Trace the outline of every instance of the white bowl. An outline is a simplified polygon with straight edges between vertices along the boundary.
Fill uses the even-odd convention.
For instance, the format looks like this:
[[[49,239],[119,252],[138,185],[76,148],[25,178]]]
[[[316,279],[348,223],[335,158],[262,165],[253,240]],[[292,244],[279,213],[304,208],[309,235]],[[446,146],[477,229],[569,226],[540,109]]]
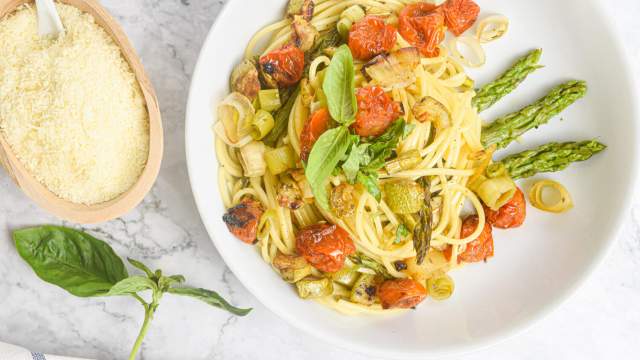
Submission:
[[[544,49],[542,63],[547,66],[533,75],[516,91],[484,116],[489,120],[498,115],[518,108],[535,100],[553,85],[570,78],[587,80],[590,88],[587,96],[562,114],[563,122],[558,119],[523,137],[522,142],[509,148],[505,154],[550,141],[597,138],[610,146],[605,152],[584,163],[574,165],[561,173],[545,176],[564,183],[574,197],[575,209],[563,215],[546,214],[529,207],[526,224],[518,230],[495,231],[495,257],[485,264],[472,265],[452,273],[456,283],[456,292],[448,302],[426,301],[415,310],[399,316],[348,318],[312,302],[299,299],[290,285],[282,281],[260,257],[257,251],[230,236],[222,220],[224,210],[217,188],[217,163],[211,129],[214,105],[227,94],[229,73],[242,56],[245,45],[255,31],[282,16],[286,0],[238,1],[229,2],[216,21],[203,47],[193,79],[187,112],[186,151],[192,189],[203,221],[218,250],[236,276],[267,307],[294,326],[342,347],[373,355],[400,358],[422,358],[470,351],[513,335],[547,314],[573,293],[601,261],[613,242],[632,198],[638,160],[638,132],[633,77],[620,44],[597,0],[558,1],[554,0],[522,1],[503,0],[479,1],[484,14],[501,13],[511,18],[511,28],[506,38],[486,46],[488,65],[473,73],[479,85],[495,77],[518,56],[536,46]]]

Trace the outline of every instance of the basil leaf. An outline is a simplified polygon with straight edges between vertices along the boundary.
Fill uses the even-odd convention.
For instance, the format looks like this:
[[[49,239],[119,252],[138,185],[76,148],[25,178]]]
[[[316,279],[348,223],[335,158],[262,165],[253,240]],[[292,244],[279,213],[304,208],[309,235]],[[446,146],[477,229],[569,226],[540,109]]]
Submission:
[[[144,264],[134,259],[128,258],[127,259],[127,260],[131,265],[144,272],[151,279],[155,277],[155,274]]]
[[[359,145],[354,143],[351,148],[349,155],[346,161],[342,164],[342,168],[345,175],[349,183],[354,183],[356,179],[359,170],[361,166],[370,162],[370,157],[367,150],[370,144],[361,144]]]
[[[134,294],[146,290],[153,290],[158,288],[155,282],[147,277],[141,276],[132,276],[122,280],[113,286],[106,295],[109,296],[114,296]]]
[[[372,141],[369,150],[369,154],[372,160],[362,169],[366,172],[375,172],[384,166],[387,159],[392,155],[394,150],[396,149],[401,138],[403,138],[407,127],[409,127],[403,119],[398,119],[381,135]]]
[[[200,288],[169,288],[167,292],[177,295],[191,297],[197,299],[215,307],[217,307],[228,311],[236,315],[243,316],[247,314],[252,310],[251,308],[245,309],[235,307],[230,304],[216,292]]]
[[[378,185],[378,178],[377,173],[368,173],[366,174],[362,172],[358,172],[357,177],[357,182],[363,185],[368,192],[379,202],[381,199],[381,191]]]
[[[325,209],[329,209],[326,187],[326,179],[330,176],[353,142],[353,138],[351,137],[347,128],[342,126],[327,131],[321,135],[312,148],[307,165],[305,169],[305,175],[311,187],[313,194],[320,205]]]
[[[58,286],[77,296],[84,297],[105,295],[116,283],[128,277],[127,271],[122,261],[108,244],[83,232],[68,228],[55,226],[42,226],[13,231],[13,238],[19,254],[42,280]]]
[[[357,103],[355,93],[355,73],[351,51],[347,45],[343,45],[338,48],[333,56],[327,71],[323,85],[323,90],[326,95],[329,111],[333,119],[342,124],[349,125],[355,118],[357,111]]]

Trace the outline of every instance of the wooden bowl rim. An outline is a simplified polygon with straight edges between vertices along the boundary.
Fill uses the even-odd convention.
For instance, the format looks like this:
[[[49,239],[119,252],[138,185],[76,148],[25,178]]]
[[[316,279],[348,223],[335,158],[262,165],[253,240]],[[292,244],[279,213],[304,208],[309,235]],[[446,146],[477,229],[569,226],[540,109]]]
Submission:
[[[11,177],[21,190],[37,204],[46,211],[62,219],[83,224],[99,223],[114,219],[125,214],[137,206],[151,189],[159,173],[163,154],[163,132],[161,115],[156,94],[152,85],[136,52],[121,27],[111,16],[106,9],[95,0],[55,0],[61,3],[73,6],[93,16],[97,24],[103,28],[120,48],[122,55],[129,64],[136,77],[144,97],[149,117],[149,152],[146,166],[135,184],[128,190],[116,198],[103,203],[92,205],[77,204],[63,199],[54,194],[32,176],[17,158],[0,132],[0,165],[4,166]],[[34,2],[34,0],[0,0],[0,21],[13,12],[21,5]]]

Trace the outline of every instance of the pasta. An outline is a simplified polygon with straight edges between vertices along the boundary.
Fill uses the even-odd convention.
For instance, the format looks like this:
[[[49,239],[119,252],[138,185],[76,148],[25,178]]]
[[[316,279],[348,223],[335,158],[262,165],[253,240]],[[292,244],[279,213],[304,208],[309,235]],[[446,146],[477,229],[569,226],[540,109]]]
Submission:
[[[497,145],[487,143],[479,111],[496,102],[495,88],[505,82],[512,91],[523,79],[500,79],[477,93],[464,67],[480,67],[487,61],[480,43],[494,40],[506,34],[509,20],[497,15],[481,21],[475,36],[454,37],[448,49],[443,43],[445,24],[461,34],[472,26],[480,10],[472,0],[449,0],[439,6],[411,0],[292,0],[287,18],[267,26],[256,33],[245,48],[245,72],[232,83],[232,93],[220,104],[214,129],[219,167],[218,187],[225,207],[230,209],[224,219],[231,232],[245,243],[256,244],[261,256],[284,280],[295,284],[301,297],[315,299],[321,304],[350,315],[394,312],[415,306],[425,298],[429,287],[435,300],[450,298],[455,287],[448,273],[466,263],[483,261],[493,255],[492,226],[507,228],[521,225],[525,215],[524,198],[512,179],[508,169],[520,170],[516,159],[494,164],[492,157]],[[539,54],[523,59],[516,67],[529,66],[533,70],[507,72],[505,76],[525,76],[535,69]],[[459,54],[458,41],[470,46],[479,61],[473,62]],[[250,130],[257,110],[267,119],[258,132]],[[417,37],[424,16],[432,16],[432,29]],[[257,98],[252,97],[238,83],[261,88]],[[301,43],[314,43],[311,49],[300,50]],[[348,40],[338,33],[348,29]]]

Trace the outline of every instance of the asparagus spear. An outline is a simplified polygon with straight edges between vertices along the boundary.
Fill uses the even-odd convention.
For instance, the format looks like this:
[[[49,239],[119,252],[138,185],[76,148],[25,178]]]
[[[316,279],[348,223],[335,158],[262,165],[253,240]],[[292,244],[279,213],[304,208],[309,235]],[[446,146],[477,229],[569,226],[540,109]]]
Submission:
[[[476,107],[479,113],[486,110],[502,98],[514,90],[529,74],[542,67],[541,65],[537,65],[542,53],[542,49],[534,49],[516,62],[496,80],[486,85],[477,91],[476,95],[472,101],[472,105]]]
[[[284,105],[274,113],[275,124],[274,127],[264,139],[263,137],[263,141],[267,146],[275,147],[282,135],[286,132],[290,114],[300,91],[300,86],[292,87],[280,91],[281,100],[284,101]]]
[[[548,143],[537,148],[509,156],[500,161],[489,166],[486,173],[489,175],[501,172],[501,169],[506,170],[513,179],[526,178],[542,172],[556,172],[564,169],[572,163],[587,160],[596,154],[604,150],[607,146],[595,140],[588,141],[557,143]]]
[[[544,97],[532,104],[518,111],[497,119],[492,123],[483,127],[481,139],[485,147],[496,144],[498,148],[503,148],[526,132],[541,125],[545,124],[553,117],[561,112],[576,101],[584,96],[587,90],[586,82],[582,81],[569,81],[554,88]]]
[[[425,189],[425,197],[422,209],[418,213],[418,222],[413,231],[413,241],[416,252],[416,263],[419,265],[423,263],[430,247],[432,235],[432,221],[433,217],[431,203],[430,180],[426,177],[420,178],[420,183]]]
[[[386,279],[392,279],[393,277],[389,273],[383,264],[378,263],[377,261],[367,256],[360,252],[357,252],[356,254],[349,256],[349,259],[356,264],[360,265],[375,271],[377,274],[381,275]]]

